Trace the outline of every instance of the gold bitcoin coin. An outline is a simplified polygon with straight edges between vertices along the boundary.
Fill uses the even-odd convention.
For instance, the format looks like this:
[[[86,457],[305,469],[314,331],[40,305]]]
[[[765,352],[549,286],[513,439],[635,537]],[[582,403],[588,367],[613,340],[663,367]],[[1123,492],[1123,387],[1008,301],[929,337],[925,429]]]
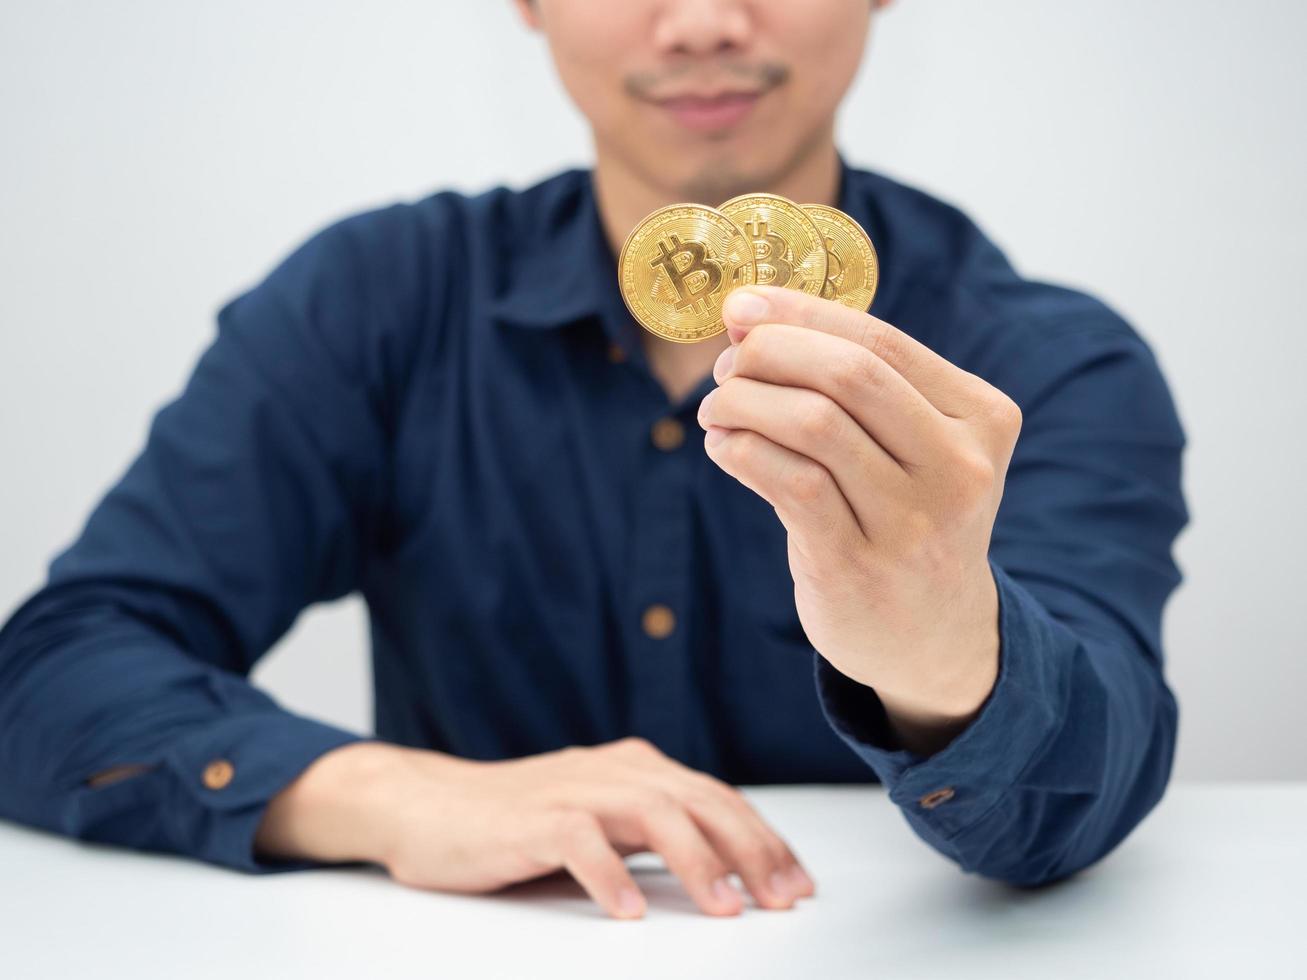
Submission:
[[[716,209],[689,203],[668,206],[652,212],[630,233],[621,250],[617,266],[623,299],[636,321],[651,332],[674,342],[691,343],[710,338],[726,329],[721,317],[721,303],[732,288],[755,283],[756,271],[752,244],[732,221]]]
[[[758,283],[793,288],[814,295],[820,294],[826,279],[827,255],[822,234],[816,224],[800,206],[780,195],[757,193],[738,196],[720,205],[719,210],[738,225],[753,244]]]
[[[878,256],[873,244],[863,228],[852,218],[840,210],[823,205],[803,205],[804,209],[822,231],[827,255],[827,273],[821,296],[865,312],[869,309],[877,288],[879,276]]]

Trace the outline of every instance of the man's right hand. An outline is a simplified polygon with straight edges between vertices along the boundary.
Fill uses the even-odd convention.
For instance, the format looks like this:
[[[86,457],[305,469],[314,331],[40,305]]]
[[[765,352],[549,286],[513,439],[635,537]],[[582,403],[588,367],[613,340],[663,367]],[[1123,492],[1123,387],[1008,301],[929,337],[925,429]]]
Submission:
[[[790,908],[797,897],[812,895],[815,887],[784,840],[767,825],[737,789],[668,757],[646,740],[633,737],[590,747],[573,747],[511,760],[484,762],[372,741],[351,744],[324,754],[269,803],[254,844],[261,856],[331,861],[371,861],[382,865],[396,882],[418,888],[467,893],[487,892],[565,869],[608,914],[621,918],[642,917],[646,902],[622,858],[645,850],[657,853],[705,914],[736,915],[744,899],[727,875],[735,872],[761,908]]]

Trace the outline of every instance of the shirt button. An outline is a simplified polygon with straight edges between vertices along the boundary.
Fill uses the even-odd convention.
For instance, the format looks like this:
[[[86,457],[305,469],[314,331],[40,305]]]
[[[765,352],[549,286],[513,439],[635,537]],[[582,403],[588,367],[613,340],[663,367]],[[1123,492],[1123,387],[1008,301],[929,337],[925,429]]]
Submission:
[[[926,809],[932,809],[949,800],[956,794],[952,787],[945,787],[923,795],[918,801],[921,806]]]
[[[675,626],[675,616],[669,607],[660,603],[655,603],[645,609],[642,618],[642,626],[647,635],[656,639],[666,638],[673,630]]]
[[[663,417],[655,422],[651,430],[651,439],[656,447],[664,451],[671,451],[681,446],[685,438],[683,425],[676,419],[671,417]]]
[[[217,759],[210,762],[203,771],[202,779],[205,786],[211,790],[220,790],[228,786],[234,775],[234,768],[231,762],[225,759]]]
[[[625,361],[627,356],[624,348],[619,344],[615,342],[610,342],[608,349],[608,358],[610,362],[617,363]]]

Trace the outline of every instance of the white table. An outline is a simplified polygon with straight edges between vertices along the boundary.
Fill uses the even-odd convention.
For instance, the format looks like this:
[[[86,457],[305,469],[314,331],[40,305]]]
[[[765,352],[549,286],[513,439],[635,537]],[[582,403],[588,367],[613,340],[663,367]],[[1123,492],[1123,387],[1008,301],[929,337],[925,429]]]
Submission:
[[[919,841],[880,787],[762,787],[745,789],[768,820],[789,839],[817,882],[818,895],[785,912],[747,905],[740,917],[702,916],[652,853],[628,858],[650,900],[645,920],[607,919],[568,876],[540,879],[488,897],[419,892],[391,883],[379,869],[355,867],[258,877],[175,858],[86,845],[0,822],[0,976],[10,980],[42,978],[277,978],[470,977],[808,978],[991,977],[1091,978],[1307,977],[1307,784],[1172,784],[1163,802],[1116,851],[1094,867],[1052,888],[1024,893],[963,873]]]

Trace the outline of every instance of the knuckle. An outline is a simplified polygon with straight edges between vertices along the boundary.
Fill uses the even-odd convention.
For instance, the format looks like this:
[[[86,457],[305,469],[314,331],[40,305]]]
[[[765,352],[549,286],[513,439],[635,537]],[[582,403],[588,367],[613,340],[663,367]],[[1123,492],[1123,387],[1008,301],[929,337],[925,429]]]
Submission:
[[[785,478],[786,489],[791,498],[802,503],[811,504],[822,498],[828,488],[829,474],[823,466],[814,462],[806,462],[791,467]]]
[[[879,360],[869,351],[860,348],[838,362],[831,372],[831,381],[837,391],[844,393],[863,392],[879,388],[883,383]]]
[[[745,429],[734,430],[731,438],[725,441],[723,445],[727,459],[733,467],[747,470],[753,463],[759,451],[758,437],[752,431]]]
[[[740,812],[748,816],[760,818],[753,804],[744,792],[734,786],[729,785],[724,788],[728,801]]]
[[[657,815],[665,815],[671,812],[682,808],[682,804],[669,793],[661,789],[655,788],[645,788],[636,793],[637,806],[645,813]]]
[[[691,787],[678,794],[678,801],[685,809],[697,815],[702,815],[721,808],[722,802],[717,794],[704,790]]]
[[[576,745],[569,745],[557,750],[555,754],[558,759],[567,762],[575,762],[580,760],[588,751],[587,747]]]
[[[734,787],[706,773],[695,770],[690,770],[689,778],[692,785],[696,787],[702,792],[720,799],[724,799],[730,801],[742,796]]]
[[[559,839],[572,843],[586,840],[601,830],[598,818],[590,812],[579,809],[560,809],[554,816],[553,831]]]
[[[891,364],[901,361],[905,350],[904,335],[896,330],[883,327],[869,318],[869,325],[864,335],[866,348],[875,356]]]
[[[899,560],[912,561],[919,559],[930,550],[942,530],[941,524],[932,510],[921,508],[911,508],[900,516],[895,541],[894,551]],[[871,577],[879,574],[876,570],[864,566],[864,575]]]
[[[1023,422],[1023,414],[1019,406],[1012,398],[1001,392],[997,392],[989,409],[989,413],[999,430],[1010,437],[1014,437],[1020,432]]]
[[[656,747],[647,739],[641,736],[632,735],[624,737],[615,744],[626,752],[647,756],[660,754]]]
[[[955,471],[964,496],[978,495],[987,495],[993,485],[997,475],[995,463],[984,453],[974,450],[963,453],[956,461]]]
[[[819,395],[808,400],[808,407],[799,415],[798,424],[800,433],[807,441],[818,444],[826,444],[832,442],[840,430],[842,411],[831,399]]]
[[[945,510],[948,514],[969,513],[972,508],[990,499],[997,479],[997,466],[986,454],[974,449],[967,449],[954,454],[948,469],[948,474],[941,493]],[[927,533],[935,529],[928,528]]]

